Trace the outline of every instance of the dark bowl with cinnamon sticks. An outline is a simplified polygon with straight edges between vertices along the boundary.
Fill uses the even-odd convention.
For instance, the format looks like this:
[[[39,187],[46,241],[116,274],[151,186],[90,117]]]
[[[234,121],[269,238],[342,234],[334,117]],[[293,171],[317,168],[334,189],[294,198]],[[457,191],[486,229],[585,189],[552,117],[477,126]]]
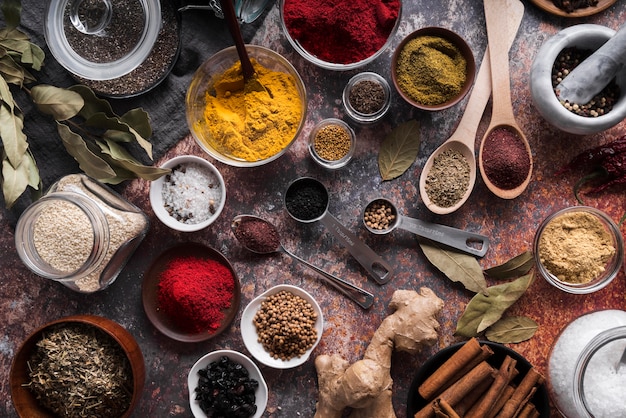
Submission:
[[[434,417],[439,413],[451,417],[458,416],[484,418],[498,415],[504,417],[524,416],[546,418],[550,417],[549,395],[545,386],[545,378],[520,354],[504,345],[473,338],[466,342],[458,343],[441,350],[425,362],[412,381],[407,402],[407,417]]]

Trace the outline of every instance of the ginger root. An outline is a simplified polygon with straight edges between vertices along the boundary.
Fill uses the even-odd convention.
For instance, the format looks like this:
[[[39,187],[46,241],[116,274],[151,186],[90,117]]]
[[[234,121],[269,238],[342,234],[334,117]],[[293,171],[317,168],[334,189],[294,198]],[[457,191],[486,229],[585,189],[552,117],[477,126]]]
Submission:
[[[352,407],[351,418],[396,418],[392,403],[392,380],[390,372],[393,349],[414,354],[424,347],[432,345],[437,341],[439,325],[437,316],[443,307],[443,302],[430,288],[421,288],[419,292],[411,290],[396,290],[389,305],[394,312],[385,318],[373,336],[363,358],[351,365],[338,354],[316,356],[315,363],[318,377],[319,395],[316,410],[315,418],[341,418],[345,408]]]

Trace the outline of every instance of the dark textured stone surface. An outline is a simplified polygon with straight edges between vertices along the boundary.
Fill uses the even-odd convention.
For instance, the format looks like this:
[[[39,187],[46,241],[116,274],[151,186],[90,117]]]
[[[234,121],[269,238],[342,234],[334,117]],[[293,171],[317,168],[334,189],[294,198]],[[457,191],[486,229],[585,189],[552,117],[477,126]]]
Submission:
[[[444,300],[439,344],[414,356],[403,353],[393,354],[394,404],[398,417],[405,417],[407,393],[415,371],[432,353],[461,339],[453,335],[457,320],[472,295],[447,279],[425,259],[412,235],[402,229],[381,237],[368,233],[358,220],[366,202],[380,195],[394,201],[405,215],[489,235],[492,247],[480,262],[483,267],[494,266],[531,247],[535,229],[544,217],[557,209],[577,204],[571,191],[577,174],[555,178],[555,169],[586,148],[612,140],[626,133],[626,122],[595,136],[577,137],[557,131],[537,114],[530,99],[528,73],[536,51],[546,39],[562,28],[577,23],[598,23],[617,29],[626,19],[626,3],[620,2],[599,15],[577,20],[552,17],[526,1],[526,14],[511,53],[511,76],[514,110],[534,152],[535,170],[529,189],[515,200],[507,201],[493,197],[478,177],[474,192],[463,208],[448,216],[431,215],[419,198],[418,181],[422,166],[432,151],[452,133],[467,100],[444,112],[426,113],[411,108],[394,93],[392,109],[381,123],[372,127],[356,127],[359,147],[350,165],[332,173],[317,166],[308,156],[306,136],[315,122],[328,116],[344,118],[340,96],[344,85],[356,71],[343,73],[317,69],[295,53],[281,33],[276,5],[272,6],[256,34],[247,36],[248,42],[266,45],[280,52],[292,62],[306,82],[309,98],[309,114],[304,132],[288,152],[277,161],[258,168],[242,169],[215,163],[225,177],[228,195],[225,209],[217,222],[206,230],[188,234],[173,232],[158,222],[148,203],[149,182],[138,180],[118,188],[131,201],[144,209],[152,221],[150,232],[116,282],[108,289],[92,295],[79,295],[57,283],[46,281],[29,272],[17,258],[13,238],[15,211],[0,212],[0,315],[5,321],[0,342],[0,416],[16,417],[7,380],[13,355],[30,332],[50,320],[67,315],[86,313],[105,316],[123,325],[136,337],[145,357],[147,377],[143,397],[134,417],[190,417],[186,378],[193,363],[206,352],[227,348],[246,352],[240,334],[240,312],[229,331],[205,343],[186,344],[167,339],[149,323],[141,304],[141,277],[153,258],[173,243],[189,241],[206,243],[225,253],[239,274],[243,293],[241,310],[254,296],[279,283],[302,286],[318,300],[327,319],[322,342],[313,354],[339,353],[352,362],[360,359],[376,328],[389,312],[387,305],[395,289],[428,286]],[[169,82],[188,80],[200,61],[229,43],[225,26],[211,14],[195,12],[183,20],[186,41],[176,71],[157,91],[131,101],[115,102],[120,109],[161,100],[173,102],[171,118],[162,113],[152,121],[157,128],[157,163],[181,153],[205,156],[190,137],[184,137],[184,106],[182,93],[168,94]],[[626,309],[626,285],[623,271],[612,284],[594,295],[577,296],[560,293],[539,277],[520,301],[511,308],[510,315],[528,315],[540,324],[539,332],[528,342],[511,345],[544,373],[552,341],[568,322],[586,312],[607,308]],[[329,211],[396,268],[392,281],[380,287],[368,278],[354,259],[317,223],[299,226],[283,209],[284,191],[291,180],[304,175],[317,178],[327,186],[331,199]],[[390,81],[389,64],[393,49],[404,35],[422,26],[446,26],[465,36],[479,64],[487,43],[482,2],[471,0],[435,1],[405,1],[401,25],[391,48],[364,70],[378,71]],[[375,305],[366,312],[323,283],[312,272],[283,255],[258,256],[242,249],[230,231],[230,220],[239,213],[260,215],[276,224],[288,249],[333,273],[372,292],[376,297]],[[289,370],[262,369],[270,389],[267,417],[312,417],[317,397],[317,381],[312,359],[303,366]],[[422,146],[417,160],[404,175],[391,181],[381,182],[377,164],[379,144],[395,126],[412,118],[420,120]],[[50,148],[40,165],[47,184],[71,169],[55,135],[37,137],[39,149]],[[587,203],[605,211],[618,221],[626,207],[623,189],[589,199]],[[481,138],[489,120],[489,106],[477,135]],[[64,71],[49,58],[49,71]],[[25,12],[40,13],[38,3]],[[175,120],[173,130],[166,127]]]

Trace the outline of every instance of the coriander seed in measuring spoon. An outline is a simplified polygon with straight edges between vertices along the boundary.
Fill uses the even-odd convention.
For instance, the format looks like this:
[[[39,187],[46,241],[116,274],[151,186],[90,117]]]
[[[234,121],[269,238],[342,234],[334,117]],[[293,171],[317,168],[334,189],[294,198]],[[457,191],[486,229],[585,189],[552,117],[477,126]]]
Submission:
[[[365,226],[369,231],[375,234],[387,234],[398,228],[409,231],[419,236],[475,256],[483,257],[488,250],[489,240],[486,236],[442,225],[402,216],[397,208],[390,200],[383,198],[378,198],[371,201],[364,209],[362,219]]]
[[[309,223],[320,221],[348,250],[352,255],[374,279],[378,284],[383,284],[389,281],[393,275],[393,270],[390,265],[379,256],[369,247],[359,240],[357,236],[340,223],[337,219],[328,212],[329,196],[326,187],[316,179],[308,177],[303,177],[295,180],[288,186],[284,200],[285,207],[292,218],[303,223]]]

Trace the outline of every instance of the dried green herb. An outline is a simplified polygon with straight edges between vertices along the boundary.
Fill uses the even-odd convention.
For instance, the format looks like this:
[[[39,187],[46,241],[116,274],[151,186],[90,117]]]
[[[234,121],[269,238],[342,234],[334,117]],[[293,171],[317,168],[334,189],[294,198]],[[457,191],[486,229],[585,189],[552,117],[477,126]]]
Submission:
[[[513,305],[525,292],[534,280],[534,276],[532,272],[513,281],[487,288],[487,295],[476,294],[467,305],[464,312],[458,321],[455,334],[467,337],[472,337],[477,336],[498,321],[509,307]]]
[[[68,417],[120,417],[130,406],[133,384],[132,370],[129,361],[120,347],[110,336],[91,326],[79,323],[57,325],[45,332],[37,343],[34,352],[28,362],[30,381],[28,386],[42,405],[59,416]]]
[[[521,276],[529,272],[534,265],[533,253],[529,251],[525,251],[502,264],[485,270],[485,274],[490,277],[497,279],[507,279]]]
[[[501,319],[487,329],[485,333],[486,338],[491,341],[501,343],[518,343],[530,339],[535,333],[538,327],[538,324],[530,318],[521,316],[514,316]]]
[[[74,157],[85,174],[105,183],[117,184],[124,180],[140,177],[150,181],[170,172],[150,165],[145,165],[132,155],[127,147],[139,146],[152,161],[152,145],[148,139],[152,134],[149,115],[141,109],[134,109],[120,116],[115,114],[107,100],[99,99],[87,86],[75,86],[65,89],[47,85],[38,85],[29,89],[24,86],[37,81],[28,70],[40,71],[45,57],[43,50],[31,42],[26,34],[16,29],[20,22],[21,2],[16,0],[2,2],[1,10],[9,27],[0,29],[0,138],[2,145],[2,189],[6,207],[10,209],[28,187],[39,192],[32,197],[36,198],[41,192],[41,182],[36,161],[29,149],[28,139],[23,132],[24,118],[9,88],[9,84],[14,84],[27,93],[40,111],[53,117],[56,121],[59,135],[68,153]]]
[[[379,153],[378,164],[382,180],[390,180],[401,176],[414,162],[419,152],[420,146],[420,136],[419,132],[420,124],[415,120],[411,120],[398,126],[393,130],[387,136],[383,141]]]
[[[470,255],[445,248],[434,242],[421,238],[419,238],[419,244],[427,259],[453,282],[460,282],[467,289],[477,293],[487,293],[487,284],[482,269],[475,257]]]

